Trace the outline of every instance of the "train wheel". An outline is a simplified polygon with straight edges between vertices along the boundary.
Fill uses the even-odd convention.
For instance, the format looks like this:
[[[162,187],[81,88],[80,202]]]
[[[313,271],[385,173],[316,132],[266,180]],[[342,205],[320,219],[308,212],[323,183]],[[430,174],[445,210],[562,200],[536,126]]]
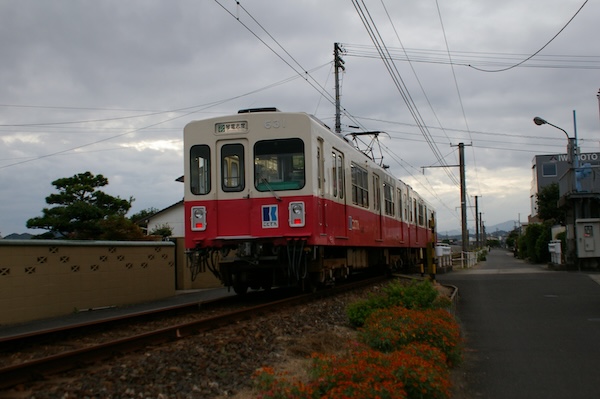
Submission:
[[[234,283],[233,288],[235,293],[239,295],[243,295],[247,293],[249,287],[247,286],[249,285],[242,284],[238,284]]]
[[[247,293],[249,286],[246,280],[245,275],[246,274],[239,273],[235,273],[233,276],[233,282],[232,286],[234,290],[235,293],[239,295],[243,295]]]

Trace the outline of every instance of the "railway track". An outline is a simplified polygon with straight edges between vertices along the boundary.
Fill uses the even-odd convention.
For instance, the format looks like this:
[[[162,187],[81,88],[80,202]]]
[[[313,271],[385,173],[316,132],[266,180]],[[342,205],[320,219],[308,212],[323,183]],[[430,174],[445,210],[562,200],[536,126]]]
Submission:
[[[185,322],[171,324],[140,333],[99,343],[95,343],[74,349],[68,349],[43,357],[5,366],[0,367],[0,389],[6,389],[21,384],[37,380],[49,376],[120,355],[141,350],[151,345],[158,345],[182,339],[188,336],[215,329],[265,314],[286,307],[295,306],[329,296],[333,296],[348,291],[360,288],[383,281],[385,277],[378,277],[340,285],[330,289],[273,301],[266,303],[228,312],[218,315]],[[96,328],[101,326],[101,322],[97,322],[93,325],[74,326],[75,330],[62,329],[59,331],[53,330],[37,334],[32,334],[9,340],[0,340],[0,349],[4,349],[9,345],[13,347],[18,346],[24,347],[35,341],[51,339],[52,334],[67,334],[87,328]],[[181,306],[176,309],[160,309],[163,315],[183,310]],[[107,320],[108,323],[119,323],[125,321],[127,315],[120,318]],[[135,318],[146,317],[150,314],[144,315],[138,314]]]

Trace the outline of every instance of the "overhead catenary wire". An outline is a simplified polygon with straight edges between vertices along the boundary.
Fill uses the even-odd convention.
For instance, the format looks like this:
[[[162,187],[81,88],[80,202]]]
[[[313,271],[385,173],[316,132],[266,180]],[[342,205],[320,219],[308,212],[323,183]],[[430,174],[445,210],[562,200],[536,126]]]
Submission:
[[[395,61],[403,61],[415,63],[446,65],[451,64],[456,66],[465,67],[477,65],[481,67],[505,67],[513,65],[529,55],[520,53],[483,52],[471,51],[450,50],[451,57],[449,59],[447,50],[401,47],[403,48],[389,47],[390,56]],[[600,55],[537,54],[535,58],[524,64],[517,66],[521,68],[558,69],[591,70],[600,69]],[[346,57],[379,59],[379,55],[372,45],[345,43]]]
[[[462,98],[461,92],[459,86],[458,81],[453,63],[450,61],[450,67],[456,92],[465,126],[469,136],[471,144],[473,142],[471,133]],[[449,60],[452,61],[449,45],[438,0],[435,0],[437,12],[439,19],[444,41],[448,56]],[[473,160],[475,176],[475,182],[479,188],[479,192],[481,192],[481,188],[479,182],[478,171],[476,159],[475,151],[472,145],[471,145],[471,149]],[[466,195],[466,199],[470,206],[470,195]]]
[[[320,84],[285,48],[274,36],[270,34],[266,28],[244,7],[239,0],[235,2],[237,7],[235,15],[217,0],[213,0],[231,16],[237,20],[241,25],[298,75],[303,77],[304,80],[324,98],[333,105],[335,105],[335,97]],[[290,60],[287,59],[275,49],[271,45],[252,29],[249,25],[242,21],[239,15],[239,9],[243,10],[246,15],[281,49]],[[341,110],[347,118],[357,125],[360,123],[354,119],[352,115],[343,107]],[[362,126],[360,127],[364,130],[367,130]],[[297,68],[291,64],[296,64]]]
[[[426,141],[440,165],[447,165],[435,143],[431,138],[423,119],[415,103],[396,66],[392,60],[386,45],[375,24],[366,6],[363,1],[353,0],[352,2],[367,32],[387,70],[410,113],[426,140]],[[455,180],[454,175],[444,168],[451,179]]]
[[[418,74],[406,52],[402,41],[391,16],[389,13],[384,1],[385,0],[381,0],[381,3],[388,18],[388,20],[392,27],[394,31],[396,37],[403,51],[407,58],[410,67],[420,88],[422,93],[425,98],[430,109],[439,126],[447,137],[447,135],[439,118],[420,79]],[[446,172],[454,183],[454,184],[459,185],[458,179],[454,176],[452,172],[449,168],[445,168]],[[448,137],[448,143],[452,143]]]
[[[478,68],[471,65],[468,66],[478,71],[487,72],[504,72],[519,66],[530,60],[538,54],[550,44],[557,37],[561,34],[564,30],[573,20],[579,13],[587,3],[590,0],[585,0],[583,4],[580,7],[564,26],[547,42],[539,49],[534,53],[528,57],[521,61],[515,64],[505,68],[497,69],[493,70],[489,69]]]

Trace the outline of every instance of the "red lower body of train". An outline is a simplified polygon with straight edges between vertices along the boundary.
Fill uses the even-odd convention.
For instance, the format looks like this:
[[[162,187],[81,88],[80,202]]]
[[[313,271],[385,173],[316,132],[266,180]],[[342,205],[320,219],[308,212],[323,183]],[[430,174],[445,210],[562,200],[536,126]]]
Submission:
[[[424,262],[425,251],[435,240],[433,229],[406,223],[361,208],[323,199],[315,196],[287,196],[267,198],[248,198],[232,200],[190,201],[185,203],[186,225],[186,248],[194,248],[189,254],[192,264],[200,268],[208,268],[227,286],[232,286],[237,293],[244,293],[249,287],[255,289],[275,286],[300,284],[312,286],[331,283],[338,279],[345,278],[354,271],[375,267],[386,269],[414,269]],[[194,229],[194,214],[199,210],[203,213],[201,224]]]

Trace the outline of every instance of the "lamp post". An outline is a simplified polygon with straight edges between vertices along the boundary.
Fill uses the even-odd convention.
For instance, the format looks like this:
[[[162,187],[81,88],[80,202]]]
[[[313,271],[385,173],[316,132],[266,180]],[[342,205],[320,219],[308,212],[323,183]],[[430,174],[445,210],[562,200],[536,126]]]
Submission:
[[[578,192],[576,170],[578,168],[577,149],[577,137],[575,132],[575,137],[570,137],[568,133],[563,129],[551,123],[540,117],[536,116],[533,120],[535,124],[539,126],[542,125],[547,124],[565,133],[568,140],[567,153],[568,151],[568,161],[570,165],[570,172],[569,177],[571,180],[570,188],[571,192]],[[575,261],[578,265],[576,252],[577,254],[576,232],[577,208],[574,201],[572,203],[572,210],[573,214],[572,219],[571,232],[568,231],[570,227],[567,227],[567,253],[570,252],[575,255]],[[564,193],[565,198],[569,195],[568,191]],[[569,245],[569,238],[572,237],[572,243]],[[567,216],[566,224],[569,225],[567,221],[570,218]],[[575,111],[573,111],[574,115],[574,121],[575,119]],[[574,125],[575,131],[576,133],[576,125]]]
[[[565,130],[560,127],[553,124],[540,117],[536,116],[533,120],[535,124],[539,126],[542,125],[547,124],[555,128],[564,132],[568,140],[568,144],[567,148],[568,158],[572,168],[575,169],[578,167],[578,162],[576,152],[577,145],[576,141],[576,137],[572,138]],[[574,172],[572,175],[574,191],[577,191],[576,186],[576,177]]]

